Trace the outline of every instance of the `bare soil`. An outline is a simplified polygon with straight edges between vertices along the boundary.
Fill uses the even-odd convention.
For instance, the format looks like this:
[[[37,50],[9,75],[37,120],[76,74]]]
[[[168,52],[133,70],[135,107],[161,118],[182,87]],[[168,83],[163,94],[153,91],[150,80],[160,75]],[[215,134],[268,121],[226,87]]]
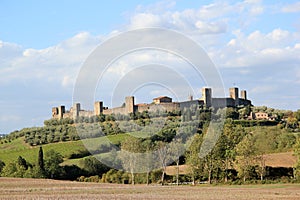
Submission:
[[[291,200],[300,199],[300,184],[287,184],[265,185],[237,186],[209,186],[205,185],[195,186],[166,186],[152,185],[148,186],[144,185],[137,185],[133,186],[129,185],[93,183],[86,183],[38,179],[0,178],[0,199],[111,199],[109,200],[118,199],[122,200],[129,199],[183,199],[220,199],[225,200],[237,199],[241,200],[264,199],[264,200],[279,199]]]

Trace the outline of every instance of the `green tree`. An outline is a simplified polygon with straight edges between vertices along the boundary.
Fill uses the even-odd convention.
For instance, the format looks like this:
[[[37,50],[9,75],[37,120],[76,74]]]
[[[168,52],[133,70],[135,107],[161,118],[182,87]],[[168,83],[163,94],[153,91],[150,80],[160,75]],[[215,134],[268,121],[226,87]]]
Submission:
[[[224,126],[223,132],[223,136],[220,137],[219,143],[221,142],[220,146],[224,146],[220,149],[222,163],[221,166],[223,167],[224,173],[224,181],[227,182],[229,174],[228,175],[229,169],[229,168],[233,168],[234,162],[236,158],[236,152],[235,148],[240,142],[242,140],[246,133],[244,129],[239,125],[234,127],[233,120],[227,120]],[[223,150],[223,155],[222,153]]]
[[[204,164],[204,172],[208,174],[207,175],[208,183],[211,184],[212,178],[218,178],[218,175],[220,163],[220,157],[221,159],[223,153],[224,145],[221,145],[220,139],[222,138],[222,131],[223,127],[222,124],[218,123],[212,123],[211,125],[204,130],[203,140],[199,154],[200,158],[203,158]]]
[[[251,106],[249,105],[247,106],[246,106],[238,110],[239,114],[239,118],[242,119],[246,118],[250,115],[251,111]]]
[[[13,163],[9,163],[9,164],[4,166],[1,173],[1,176],[6,177],[16,177],[15,175],[17,171],[17,168],[16,163],[12,162]]]
[[[195,183],[195,177],[196,177],[198,173],[203,172],[203,163],[199,157],[199,154],[202,142],[202,135],[198,134],[197,134],[192,138],[191,139],[190,144],[185,156],[186,156],[186,162],[188,166],[188,172],[190,175],[192,180],[193,186]]]
[[[44,162],[43,151],[42,146],[40,146],[38,156],[38,165],[41,171],[44,171],[45,170],[44,166]]]
[[[260,130],[256,133],[255,134],[253,138],[254,140],[254,144],[255,156],[254,158],[257,163],[258,163],[258,167],[256,171],[257,171],[260,176],[261,181],[263,180],[266,172],[266,167],[265,163],[266,159],[265,156],[269,151],[270,147],[272,146],[275,141],[274,141],[270,138],[274,137],[271,131],[267,129],[262,129],[264,130]],[[267,140],[265,139],[268,138]]]
[[[294,154],[293,152],[294,156],[298,157],[297,158],[297,161],[293,169],[294,169],[294,178],[295,178],[299,180],[300,178],[300,138],[298,138],[295,144],[293,150],[294,148]]]
[[[87,171],[89,175],[98,175],[100,176],[108,171],[109,171],[110,168],[103,164],[97,159],[94,157],[87,157],[81,161],[82,166],[83,164],[83,169]]]
[[[237,119],[235,120],[239,119],[239,112],[238,112],[233,108],[226,108],[226,118],[235,119]]]
[[[299,120],[300,122],[300,109],[298,109],[295,113],[294,111],[294,115],[298,122]]]
[[[4,168],[5,164],[1,159],[0,162],[0,175],[2,170]]]
[[[290,128],[293,129],[298,128],[299,124],[298,125],[298,120],[295,118],[297,117],[291,116],[290,115],[287,119],[286,124],[286,128]]]
[[[61,175],[62,171],[62,167],[59,164],[63,162],[63,158],[61,154],[52,149],[47,152],[46,153],[45,166],[45,170],[48,175],[48,177],[54,179],[52,178],[57,178]]]
[[[152,162],[155,160],[153,152],[154,148],[154,145],[152,141],[150,140],[145,140],[142,144],[143,151],[145,154],[146,155],[142,157],[142,164],[146,173],[146,184],[149,185],[149,180],[150,172],[151,172],[153,168],[157,167],[156,164],[156,162]]]
[[[177,139],[177,140],[171,142],[169,146],[169,153],[170,159],[174,161],[176,164],[176,184],[178,187],[179,183],[179,165],[180,157],[184,154],[185,148],[185,147],[181,139]]]
[[[238,157],[237,160],[237,164],[238,176],[243,179],[244,182],[251,177],[253,163],[255,156],[255,147],[252,134],[247,134],[243,139],[237,146],[236,149]]]
[[[139,153],[141,153],[142,148],[141,144],[141,140],[137,138],[130,138],[132,137],[125,139],[121,144],[121,148],[122,150],[119,155],[121,160],[122,160],[122,166],[123,166],[125,170],[129,171],[131,175],[132,184],[134,185],[135,183],[135,174],[137,170],[141,167],[138,162],[141,158]]]
[[[25,173],[23,177],[26,178],[46,178],[45,173],[45,172],[41,170],[39,166],[35,166],[28,168]]]
[[[23,166],[26,171],[28,169],[28,165],[27,162],[23,157],[19,156],[17,161],[19,166]]]
[[[161,184],[164,185],[164,183],[166,171],[167,164],[169,160],[168,152],[168,148],[167,143],[160,141],[159,140],[156,144],[157,152],[160,165],[160,166],[162,170],[161,180]]]
[[[9,163],[7,166],[6,164],[2,170],[1,175],[1,176],[8,177],[14,177],[23,178],[26,171],[25,167],[21,165],[20,166],[16,160],[15,162]]]

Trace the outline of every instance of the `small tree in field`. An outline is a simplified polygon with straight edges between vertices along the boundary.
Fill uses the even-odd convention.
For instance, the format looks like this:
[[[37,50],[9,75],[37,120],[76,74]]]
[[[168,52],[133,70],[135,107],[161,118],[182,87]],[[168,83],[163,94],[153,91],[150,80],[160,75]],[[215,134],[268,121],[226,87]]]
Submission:
[[[172,160],[176,163],[176,185],[179,185],[179,167],[180,155],[181,157],[184,153],[185,149],[184,144],[183,144],[181,139],[177,139],[179,140],[176,140],[171,143],[170,144],[169,151],[169,155]]]
[[[41,171],[42,171],[46,170],[44,168],[44,164],[43,151],[42,146],[40,146],[38,156],[38,165]]]
[[[4,168],[5,164],[1,159],[0,162],[0,175],[2,170]]]
[[[162,169],[161,184],[164,185],[164,181],[165,177],[167,164],[169,159],[168,152],[168,143],[167,143],[160,141],[158,142],[157,142],[156,146],[157,148],[157,152],[160,165]]]
[[[237,160],[238,176],[243,179],[243,180],[245,183],[246,179],[251,178],[252,169],[253,163],[255,156],[255,148],[253,140],[253,136],[250,134],[248,135],[246,135],[243,139],[237,146],[237,152],[238,158]]]
[[[146,184],[149,185],[149,178],[151,170],[152,170],[156,163],[154,160],[154,154],[152,152],[154,148],[154,145],[151,140],[145,140],[142,145],[143,151],[145,155],[141,158],[141,164],[143,167],[144,171],[146,171]]]
[[[139,158],[139,154],[142,148],[141,145],[141,140],[136,138],[128,138],[121,143],[121,148],[122,150],[120,154],[120,158],[122,161],[122,166],[123,166],[125,170],[129,171],[131,174],[132,183],[134,186],[135,182],[135,175],[136,171],[139,167],[139,162],[138,164]]]
[[[200,161],[202,161],[199,157],[199,152],[201,147],[202,141],[202,135],[198,134],[192,138],[191,143],[186,153],[186,162],[188,166],[189,174],[190,175],[192,180],[192,184],[195,185],[195,178],[199,171],[203,171],[203,162]]]
[[[299,138],[294,146],[294,154],[297,158],[297,161],[294,167],[294,178],[299,179],[300,179],[300,140]]]
[[[45,166],[45,170],[49,177],[52,178],[56,178],[60,176],[62,172],[62,168],[59,164],[63,162],[63,158],[62,155],[57,152],[53,150],[49,150],[51,151],[46,152]]]

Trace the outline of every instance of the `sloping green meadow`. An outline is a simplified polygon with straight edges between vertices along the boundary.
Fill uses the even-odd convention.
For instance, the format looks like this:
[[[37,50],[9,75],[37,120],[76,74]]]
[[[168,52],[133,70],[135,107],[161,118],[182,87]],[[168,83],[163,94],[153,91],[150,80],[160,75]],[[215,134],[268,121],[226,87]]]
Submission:
[[[83,152],[87,151],[85,145],[89,145],[89,149],[96,150],[100,145],[104,144],[108,144],[109,142],[113,144],[117,144],[124,139],[129,136],[126,134],[120,134],[116,135],[110,135],[106,137],[102,137],[75,141],[64,142],[54,143],[42,145],[44,153],[52,149],[58,152],[63,156],[65,160],[65,164],[78,164],[78,159],[70,159],[71,155],[79,154]],[[0,144],[0,160],[4,161],[7,164],[16,161],[19,156],[21,156],[29,162],[33,164],[37,162],[39,146],[31,146],[25,143],[23,137],[17,139],[10,141],[12,142]]]

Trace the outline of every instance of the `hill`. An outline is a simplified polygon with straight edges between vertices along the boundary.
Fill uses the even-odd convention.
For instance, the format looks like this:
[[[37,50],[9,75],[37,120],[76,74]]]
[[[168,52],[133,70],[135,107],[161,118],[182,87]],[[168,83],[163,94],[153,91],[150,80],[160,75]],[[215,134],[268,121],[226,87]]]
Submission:
[[[28,162],[33,163],[37,162],[37,157],[39,149],[39,146],[31,146],[24,142],[24,137],[21,137],[11,141],[10,143],[6,143],[0,144],[0,159],[6,163],[13,162],[11,161],[17,160],[18,157],[21,156],[27,160]],[[74,141],[60,142],[56,143],[44,144],[43,147],[44,151],[46,152],[52,149],[56,151],[61,154],[64,158],[66,162],[72,163],[72,160],[79,160],[77,159],[71,159],[77,156],[83,154],[87,151],[83,143],[89,144],[92,149],[93,145],[96,148],[104,142],[104,138],[100,137],[96,138]],[[114,144],[118,144],[128,136],[125,134],[119,134],[117,135],[111,135],[106,137]],[[73,161],[75,165],[78,163]]]
[[[6,165],[2,171],[2,175],[17,177],[54,177],[64,179],[72,174],[70,180],[91,181],[100,181],[114,183],[128,182],[133,183],[136,178],[138,183],[155,182],[165,182],[163,174],[174,175],[178,172],[174,166],[166,167],[166,163],[181,164],[179,171],[180,175],[187,175],[187,165],[192,167],[193,174],[181,177],[182,181],[200,180],[217,181],[223,182],[228,179],[234,180],[257,180],[259,176],[263,178],[265,170],[269,172],[265,166],[289,168],[295,165],[296,159],[291,153],[298,137],[299,130],[295,124],[288,125],[296,120],[277,121],[271,124],[266,121],[253,120],[233,119],[239,116],[239,110],[232,109],[215,111],[204,108],[191,108],[185,109],[180,113],[165,112],[161,114],[144,112],[128,116],[116,115],[102,115],[92,118],[80,118],[80,123],[70,119],[51,119],[45,121],[45,126],[39,127],[25,128],[19,131],[15,131],[0,140],[0,158]],[[147,159],[136,160],[137,156],[131,156],[127,152],[143,153],[148,152],[156,152],[155,157],[155,169],[147,173],[135,174],[136,163],[144,168]],[[227,118],[224,125],[215,124],[215,130],[220,131],[212,150],[202,158],[199,158],[200,149],[204,146],[210,144],[211,136],[208,128],[213,120],[218,121],[218,116],[223,116],[225,113]],[[127,173],[108,168],[95,159],[91,154],[108,158],[112,163],[116,163],[131,173]],[[37,163],[40,145],[46,153],[55,150],[44,158],[47,165],[47,171],[43,174],[39,173],[40,165]],[[112,143],[124,151],[114,154],[108,154],[112,149]],[[179,181],[179,176],[166,176],[166,182]],[[268,179],[281,179],[280,173],[275,176],[268,172]],[[289,178],[293,176],[290,169],[284,169],[287,173],[281,175]],[[55,168],[51,168],[50,164],[55,161],[59,161]],[[183,150],[184,144],[188,144],[188,148]],[[263,163],[260,155],[265,155]],[[55,176],[50,174],[52,169]],[[90,146],[87,152],[86,145]],[[26,176],[22,176],[27,171]]]

